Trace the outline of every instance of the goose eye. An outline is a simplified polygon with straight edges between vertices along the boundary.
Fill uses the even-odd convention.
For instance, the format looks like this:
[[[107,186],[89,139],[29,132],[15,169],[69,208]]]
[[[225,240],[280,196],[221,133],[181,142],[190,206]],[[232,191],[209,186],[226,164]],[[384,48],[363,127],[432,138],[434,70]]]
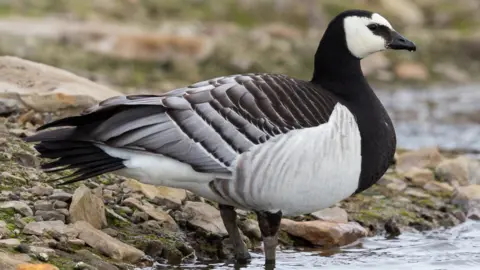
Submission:
[[[378,28],[378,24],[369,24],[367,27],[371,30],[373,31],[377,29]]]

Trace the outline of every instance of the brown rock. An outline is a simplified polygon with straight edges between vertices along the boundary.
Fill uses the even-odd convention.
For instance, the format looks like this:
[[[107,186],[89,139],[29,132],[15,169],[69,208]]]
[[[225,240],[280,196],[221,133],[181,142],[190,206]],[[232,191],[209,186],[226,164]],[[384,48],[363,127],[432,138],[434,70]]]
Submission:
[[[480,208],[473,208],[469,210],[467,214],[467,218],[473,220],[480,221]]]
[[[166,212],[159,208],[152,205],[147,202],[141,202],[134,198],[131,197],[124,200],[123,203],[127,206],[133,207],[141,210],[147,214],[152,218],[160,222],[164,228],[170,229],[170,230],[174,231],[178,230],[178,226],[173,218]]]
[[[74,223],[78,221],[85,221],[89,222],[92,226],[98,229],[108,225],[107,222],[105,212],[105,206],[103,200],[99,197],[93,194],[89,188],[83,185],[78,188],[75,191],[72,198],[72,202],[69,209],[71,222]]]
[[[31,193],[36,196],[48,196],[52,194],[54,189],[52,187],[44,185],[39,185],[32,187],[30,190]]]
[[[0,98],[0,115],[7,115],[11,114],[15,112],[18,112],[21,106],[17,100],[13,99],[8,99]]]
[[[257,221],[252,219],[246,219],[242,221],[241,221],[239,225],[242,231],[247,237],[256,239],[260,240],[261,238],[261,232]]]
[[[422,190],[417,188],[407,188],[404,193],[413,197],[420,198],[430,198],[431,196]]]
[[[20,245],[21,242],[17,239],[12,238],[10,239],[6,239],[0,240],[0,249],[1,247],[8,248],[14,248]]]
[[[187,195],[185,190],[167,187],[144,184],[132,179],[129,179],[123,183],[123,185],[133,190],[133,191],[142,192],[148,199],[152,200],[156,198],[166,200],[178,205],[181,205],[184,200],[186,199]]]
[[[435,177],[433,171],[429,169],[419,168],[414,167],[408,171],[404,174],[404,177],[414,185],[419,187],[423,187],[426,183],[431,181],[435,181]]]
[[[444,158],[436,147],[430,148],[423,148],[415,151],[411,151],[399,154],[396,162],[396,170],[400,173],[404,173],[408,172],[411,168],[435,168],[438,164],[444,160]]]
[[[457,188],[454,193],[452,202],[455,204],[460,205],[465,211],[466,212],[471,210],[472,209],[476,208],[480,209],[480,185],[472,185],[468,186],[462,186]]]
[[[197,202],[187,201],[184,207],[184,211],[187,216],[190,217],[187,221],[189,224],[193,226],[203,230],[206,232],[214,234],[220,236],[226,236],[227,232],[220,215],[220,212],[214,207],[208,204],[201,202]]]
[[[0,97],[15,99],[27,107],[36,111],[47,111],[54,112],[60,109],[71,108],[85,109],[107,98],[122,95],[120,93],[81,77],[75,75],[69,72],[46,65],[10,56],[4,56],[0,58],[0,65],[2,68],[0,75]]]
[[[74,238],[79,234],[70,227],[66,226],[62,221],[56,221],[48,221],[32,222],[27,224],[23,230],[23,234],[42,236],[50,232],[54,232],[56,234],[60,235],[64,235],[70,238]]]
[[[460,156],[453,159],[446,159],[436,166],[435,172],[441,180],[451,183],[455,183],[456,182],[462,186],[472,184],[480,184],[480,163],[477,161],[464,156]]]
[[[403,63],[397,64],[395,67],[395,73],[398,78],[404,80],[409,80],[424,81],[428,79],[430,75],[426,66],[420,63],[410,62],[405,62]]]
[[[323,209],[310,214],[318,220],[327,221],[329,221],[341,223],[347,223],[348,221],[348,216],[347,212],[343,209],[338,207],[333,207],[329,208]]]
[[[0,221],[0,239],[6,238],[9,234],[10,236],[10,231],[7,227],[7,225],[5,221],[1,220]]]
[[[386,185],[387,188],[393,191],[398,192],[404,191],[407,187],[407,184],[403,181],[397,178],[394,178],[395,180],[391,182]]]
[[[21,264],[17,266],[16,270],[59,270],[59,268],[53,265],[49,264]]]
[[[399,179],[396,176],[388,174],[384,174],[381,178],[377,183],[377,185],[385,186],[389,184],[389,183],[401,181],[403,182],[403,180]]]
[[[302,238],[308,241],[314,245],[326,247],[337,247],[347,245],[352,243],[363,237],[367,236],[368,231],[358,224],[353,222],[347,223],[340,223],[316,220],[317,221],[304,221],[298,222],[287,219],[282,219],[281,224],[281,229],[294,236]]]
[[[8,254],[1,251],[0,252],[0,269],[5,270],[17,270],[17,266],[31,261],[31,259],[28,255],[24,254]]]
[[[23,215],[28,217],[33,216],[33,212],[26,202],[22,201],[8,201],[6,202],[0,202],[0,209],[13,209],[17,212]]]
[[[426,183],[423,188],[428,191],[433,192],[437,192],[450,193],[454,191],[454,188],[451,186],[449,184],[435,181],[430,181]]]
[[[86,244],[105,255],[113,259],[123,261],[130,263],[134,263],[141,259],[145,255],[143,252],[116,239],[99,230],[98,230],[88,223],[84,221],[77,221],[73,226],[79,233],[78,238],[86,242]]]

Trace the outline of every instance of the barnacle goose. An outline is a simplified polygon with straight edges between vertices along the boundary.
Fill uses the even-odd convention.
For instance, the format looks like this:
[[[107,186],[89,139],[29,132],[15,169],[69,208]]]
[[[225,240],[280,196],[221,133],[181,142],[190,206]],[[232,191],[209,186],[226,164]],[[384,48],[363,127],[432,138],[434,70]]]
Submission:
[[[349,196],[369,188],[384,174],[393,158],[396,146],[396,134],[390,118],[362,73],[360,60],[370,54],[388,49],[415,51],[416,46],[393,29],[390,23],[379,14],[361,10],[348,10],[341,13],[330,22],[319,44],[315,57],[313,77],[309,82],[277,74],[243,74],[215,78],[200,82],[159,95],[133,95],[110,98],[78,115],[51,122],[39,128],[40,132],[25,139],[30,142],[40,142],[35,146],[42,158],[56,159],[42,166],[46,171],[76,169],[65,183],[71,183],[110,172],[134,178],[144,183],[186,189],[218,203],[224,223],[234,245],[236,260],[248,260],[250,256],[237,228],[235,207],[255,211],[263,238],[266,264],[275,263],[275,251],[281,217],[308,213],[328,207]]]

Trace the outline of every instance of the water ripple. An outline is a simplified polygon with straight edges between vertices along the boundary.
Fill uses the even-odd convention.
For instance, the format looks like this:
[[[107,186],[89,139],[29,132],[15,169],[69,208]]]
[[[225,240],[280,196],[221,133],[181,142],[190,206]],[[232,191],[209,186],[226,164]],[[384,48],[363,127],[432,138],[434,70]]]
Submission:
[[[408,270],[412,269],[423,270],[480,270],[480,222],[469,221],[454,228],[443,230],[438,230],[427,233],[404,233],[397,239],[388,240],[380,236],[364,239],[360,242],[347,248],[340,249],[332,254],[327,253],[323,250],[300,251],[296,250],[284,250],[278,253],[277,265],[276,269],[281,270],[304,269],[355,270],[371,269]],[[170,265],[158,265],[152,270],[167,269],[234,269],[257,270],[264,269],[262,254],[253,254],[253,261],[245,268],[236,268],[230,263],[195,263],[174,267]]]

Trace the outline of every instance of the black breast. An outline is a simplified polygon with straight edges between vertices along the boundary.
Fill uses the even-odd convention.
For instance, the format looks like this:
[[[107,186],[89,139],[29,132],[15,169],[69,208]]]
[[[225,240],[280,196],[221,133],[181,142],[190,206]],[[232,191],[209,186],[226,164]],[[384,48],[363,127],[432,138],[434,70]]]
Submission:
[[[343,101],[352,112],[356,118],[361,137],[361,150],[362,160],[360,180],[358,189],[355,191],[358,193],[370,187],[380,179],[392,163],[396,147],[396,136],[393,124],[386,110],[371,88],[366,84],[356,85],[356,87],[359,91],[355,94],[351,94],[348,99]]]

